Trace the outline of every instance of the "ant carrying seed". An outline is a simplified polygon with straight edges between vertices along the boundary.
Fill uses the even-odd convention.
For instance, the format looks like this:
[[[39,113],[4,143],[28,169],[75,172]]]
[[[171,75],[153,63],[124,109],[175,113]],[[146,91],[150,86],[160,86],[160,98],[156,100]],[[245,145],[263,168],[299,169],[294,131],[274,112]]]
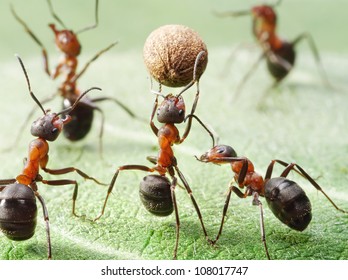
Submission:
[[[48,213],[44,200],[38,191],[37,183],[40,182],[47,185],[57,186],[68,185],[74,185],[72,212],[76,217],[75,207],[78,191],[78,183],[74,180],[67,179],[53,180],[45,180],[39,173],[40,169],[49,174],[56,175],[60,175],[75,172],[85,179],[91,180],[100,185],[104,185],[94,178],[74,167],[70,167],[59,169],[51,169],[47,168],[49,146],[47,141],[55,141],[66,124],[71,121],[70,111],[73,111],[83,97],[91,90],[102,90],[99,88],[93,87],[79,95],[75,102],[69,107],[58,113],[53,113],[48,110],[45,110],[32,91],[27,73],[22,60],[18,57],[20,64],[25,75],[29,92],[31,97],[42,111],[43,116],[36,120],[31,127],[31,134],[36,137],[29,145],[28,158],[26,158],[23,170],[15,179],[0,179],[0,228],[4,235],[10,239],[19,241],[31,238],[35,232],[37,214],[36,197],[42,205],[46,229],[48,249],[48,259],[52,258],[50,233]]]
[[[57,29],[54,23],[49,25],[55,35],[55,45],[62,54],[62,59],[53,71],[50,70],[48,56],[46,49],[36,35],[30,30],[28,26],[16,13],[13,7],[11,7],[12,13],[17,21],[23,26],[25,30],[36,43],[41,47],[44,64],[44,68],[49,77],[54,80],[60,76],[65,75],[60,85],[57,92],[42,101],[43,104],[53,99],[58,94],[63,97],[63,108],[69,108],[79,97],[81,93],[77,86],[77,81],[86,71],[92,62],[96,60],[103,54],[115,46],[119,42],[114,42],[104,49],[101,50],[87,62],[80,72],[77,72],[78,61],[78,57],[81,51],[81,45],[78,39],[77,35],[88,30],[95,29],[98,25],[98,11],[99,1],[96,0],[95,9],[95,24],[86,27],[74,32],[68,29],[54,11],[51,1],[47,0],[50,12],[53,18],[62,26],[62,30]],[[98,111],[101,115],[101,125],[99,135],[99,152],[102,157],[102,141],[104,122],[104,115],[103,110],[96,105],[96,103],[108,100],[116,103],[128,114],[133,118],[136,118],[135,114],[125,105],[120,101],[113,97],[102,97],[93,99],[84,98],[75,108],[70,114],[72,121],[64,127],[63,132],[66,138],[72,141],[77,141],[82,139],[87,135],[91,128],[94,115],[94,111]],[[14,144],[15,146],[18,142],[22,131],[26,123],[25,121]],[[30,113],[27,119],[30,119],[36,108],[35,106]]]
[[[180,223],[178,210],[175,193],[176,186],[178,185],[178,180],[176,176],[178,176],[183,185],[190,197],[199,218],[204,235],[208,241],[208,236],[205,228],[200,210],[189,185],[179,168],[172,147],[173,144],[182,144],[189,134],[191,127],[193,117],[198,120],[203,127],[208,131],[204,125],[197,117],[193,115],[199,98],[199,79],[196,78],[196,67],[200,59],[206,52],[202,51],[197,55],[194,68],[193,79],[178,95],[169,94],[164,96],[159,92],[154,92],[156,96],[150,120],[150,125],[153,132],[158,138],[159,152],[157,157],[146,157],[155,166],[151,167],[143,165],[123,165],[118,167],[110,183],[104,203],[100,214],[94,220],[98,220],[104,213],[108,199],[114,187],[120,171],[129,170],[138,170],[152,173],[157,171],[158,175],[147,175],[140,184],[140,188],[139,192],[141,200],[147,210],[151,213],[158,216],[169,216],[174,210],[176,222],[176,240],[173,254],[173,258],[177,259],[177,252],[178,248]],[[182,94],[194,84],[197,84],[197,92],[191,110],[191,114],[185,117],[185,103]],[[180,137],[178,129],[176,125],[185,122],[187,121],[186,128],[182,137]],[[157,119],[159,123],[164,124],[158,129],[153,120],[155,114],[157,114]],[[162,102],[158,107],[158,96],[164,97]],[[171,180],[167,179],[168,174]]]
[[[316,189],[322,193],[337,210],[348,215],[348,212],[338,207],[311,176],[300,166],[295,163],[287,163],[281,160],[276,159],[272,160],[268,167],[264,178],[254,170],[254,165],[247,157],[238,157],[235,151],[232,147],[225,145],[217,145],[201,156],[197,159],[202,162],[209,162],[217,164],[221,164],[230,163],[234,176],[234,180],[230,184],[226,200],[224,205],[221,223],[219,231],[216,237],[212,242],[215,244],[218,240],[222,232],[229,203],[232,191],[240,198],[253,197],[252,204],[260,207],[260,221],[261,237],[267,258],[271,259],[267,246],[264,226],[263,209],[262,203],[259,199],[260,196],[265,198],[269,207],[275,216],[283,223],[292,229],[299,231],[305,230],[312,218],[312,211],[309,199],[303,190],[297,183],[286,178],[291,171],[294,171],[310,182]],[[275,162],[285,167],[280,176],[272,178],[272,173]],[[234,186],[234,182],[237,183],[238,187]],[[245,189],[244,193],[239,189]]]
[[[294,66],[296,54],[295,47],[298,43],[305,39],[307,40],[315,59],[323,81],[326,86],[330,86],[327,76],[320,59],[319,53],[312,37],[309,33],[302,33],[290,42],[282,39],[276,34],[277,18],[274,8],[282,2],[279,0],[273,5],[262,5],[253,7],[251,10],[235,11],[216,13],[218,16],[223,17],[230,16],[235,17],[247,15],[251,15],[253,20],[252,31],[256,39],[262,50],[262,53],[251,69],[246,73],[237,87],[235,98],[239,95],[244,85],[254,72],[261,61],[265,58],[269,72],[275,80],[271,87],[266,92],[277,87],[282,80],[287,76]]]

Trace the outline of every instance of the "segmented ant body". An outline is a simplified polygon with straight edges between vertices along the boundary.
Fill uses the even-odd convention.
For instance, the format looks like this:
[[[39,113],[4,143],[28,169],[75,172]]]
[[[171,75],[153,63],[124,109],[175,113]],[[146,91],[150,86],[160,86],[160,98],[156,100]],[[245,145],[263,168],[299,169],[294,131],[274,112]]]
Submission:
[[[217,15],[222,17],[229,16],[236,17],[246,15],[251,15],[253,20],[252,29],[253,34],[255,37],[262,50],[262,53],[251,69],[247,72],[238,86],[236,92],[236,97],[240,92],[244,85],[256,69],[261,60],[266,59],[267,65],[269,72],[275,80],[270,89],[275,88],[289,73],[294,67],[296,55],[295,46],[304,39],[307,39],[312,52],[325,85],[328,86],[329,84],[325,71],[321,63],[319,53],[313,39],[309,33],[303,33],[290,42],[279,37],[276,32],[277,22],[277,16],[274,7],[280,4],[281,0],[279,0],[275,5],[262,5],[253,7],[251,10],[241,11],[236,11],[217,13]]]
[[[207,240],[208,236],[203,221],[202,216],[191,189],[183,174],[179,169],[172,147],[175,144],[182,144],[189,134],[191,127],[193,117],[197,119],[204,128],[209,132],[208,128],[193,114],[199,98],[199,82],[195,77],[197,63],[201,56],[206,52],[202,51],[197,56],[194,69],[193,81],[188,85],[177,95],[169,94],[166,97],[159,93],[155,93],[156,97],[151,115],[150,125],[153,132],[158,139],[159,151],[157,157],[146,157],[155,166],[151,167],[143,165],[125,165],[118,167],[112,179],[100,214],[93,220],[98,220],[104,213],[108,199],[114,187],[120,171],[129,170],[138,170],[152,173],[156,172],[159,175],[147,175],[140,184],[140,197],[146,209],[151,213],[158,216],[169,216],[174,210],[176,221],[176,240],[172,257],[176,260],[178,247],[180,222],[176,200],[175,191],[178,182],[177,175],[191,199],[200,221],[202,229]],[[190,114],[185,118],[185,105],[182,93],[196,83],[197,87],[197,91]],[[177,125],[186,121],[188,122],[181,138]],[[157,112],[157,121],[163,125],[159,129],[152,120]],[[158,96],[162,96],[165,99],[158,106]],[[170,180],[166,177],[169,175]]]
[[[72,214],[76,216],[75,207],[78,191],[78,183],[74,180],[68,180],[64,179],[56,180],[45,180],[39,173],[40,169],[47,173],[54,175],[60,175],[75,172],[85,179],[92,180],[96,183],[103,185],[99,181],[74,167],[70,167],[59,169],[51,169],[47,168],[48,160],[49,142],[55,141],[64,127],[71,119],[69,113],[74,110],[80,100],[91,90],[101,90],[98,88],[94,87],[82,93],[72,106],[58,113],[53,113],[44,109],[32,91],[27,73],[20,58],[18,57],[26,78],[30,95],[43,112],[43,116],[36,120],[31,127],[31,134],[36,137],[29,145],[28,157],[26,158],[23,170],[15,179],[0,179],[0,229],[9,239],[16,240],[25,240],[30,238],[34,235],[36,224],[37,210],[35,197],[39,199],[43,209],[43,213],[46,224],[46,228],[48,248],[48,258],[51,259],[51,245],[48,212],[44,200],[41,196],[38,191],[37,183],[40,182],[44,184],[56,186],[69,185],[74,185]],[[59,115],[65,115],[62,119]]]
[[[94,61],[117,44],[116,41],[104,49],[100,50],[96,55],[91,58],[79,72],[77,72],[78,62],[78,57],[81,51],[81,45],[78,39],[77,35],[83,32],[97,27],[98,23],[98,0],[96,0],[95,13],[95,24],[84,28],[78,31],[74,32],[66,27],[62,21],[55,13],[50,0],[47,0],[52,17],[64,28],[60,30],[53,24],[48,24],[55,36],[55,44],[62,54],[61,60],[53,71],[50,70],[48,56],[46,49],[36,35],[30,30],[28,26],[16,13],[12,7],[12,12],[17,21],[23,26],[25,30],[36,43],[41,47],[45,71],[51,79],[55,79],[61,76],[64,76],[62,81],[56,93],[42,101],[43,104],[53,99],[58,94],[63,97],[63,108],[68,108],[74,103],[81,93],[77,86],[77,81]],[[104,113],[96,104],[96,103],[108,100],[116,103],[128,114],[135,119],[135,114],[125,105],[117,99],[113,97],[104,97],[93,99],[87,97],[82,100],[70,114],[72,121],[64,127],[63,132],[66,138],[72,141],[77,141],[82,139],[87,135],[91,128],[94,115],[94,111],[98,111],[102,117],[99,135],[99,150],[102,155],[102,141],[104,121]],[[32,115],[36,107],[29,113],[28,120]],[[19,134],[15,143],[18,142],[21,134]]]
[[[223,214],[219,231],[213,243],[217,242],[221,234],[229,204],[231,193],[235,193],[240,198],[253,197],[253,205],[259,206],[260,210],[260,217],[261,237],[265,250],[267,258],[270,259],[266,241],[264,226],[262,202],[259,199],[260,196],[265,198],[269,207],[275,216],[283,223],[292,229],[299,231],[304,231],[310,222],[312,217],[310,200],[303,190],[297,183],[286,178],[291,171],[295,171],[307,180],[328,199],[331,204],[339,211],[347,214],[348,212],[339,208],[308,173],[301,167],[295,163],[287,163],[281,160],[276,159],[272,160],[268,167],[264,178],[255,171],[253,163],[247,157],[238,157],[235,151],[232,147],[225,145],[217,145],[201,156],[198,160],[204,162],[209,162],[217,164],[221,164],[230,163],[234,176],[234,180],[239,187],[233,186],[234,182],[231,182],[223,210]],[[277,163],[285,167],[280,176],[272,178],[273,167]],[[244,193],[239,189],[245,189]]]

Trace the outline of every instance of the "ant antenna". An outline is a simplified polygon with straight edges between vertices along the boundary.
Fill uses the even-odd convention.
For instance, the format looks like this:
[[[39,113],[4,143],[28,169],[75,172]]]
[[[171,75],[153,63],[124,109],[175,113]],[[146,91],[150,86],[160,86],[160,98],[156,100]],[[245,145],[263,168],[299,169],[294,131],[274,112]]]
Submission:
[[[97,90],[101,91],[101,88],[97,87],[93,87],[89,88],[89,89],[85,91],[81,94],[79,96],[76,100],[73,105],[65,109],[58,113],[57,112],[57,116],[59,115],[68,113],[75,109],[75,108],[80,100],[89,92],[92,90]]]
[[[185,123],[188,118],[195,118],[207,132],[210,136],[212,139],[212,147],[215,147],[219,139],[219,137],[214,130],[210,127],[209,127],[202,122],[199,117],[193,114],[190,114],[185,117]]]
[[[37,104],[40,108],[44,114],[45,115],[46,115],[46,111],[44,109],[42,105],[36,97],[32,91],[28,75],[23,62],[19,56],[19,55],[16,54],[15,56],[16,56],[21,66],[25,76],[27,82],[28,88],[29,91],[32,98]]]
[[[159,91],[157,91],[153,90],[153,82],[152,77],[149,77],[150,81],[150,92],[158,96],[160,96],[164,98],[166,97],[161,93],[161,83],[159,86]]]
[[[96,28],[98,26],[99,22],[98,12],[99,8],[99,0],[96,0],[95,11],[95,23],[93,25],[85,27],[81,29],[74,33],[77,34],[87,31],[88,30],[90,30]]]
[[[198,63],[202,56],[206,53],[205,51],[201,51],[197,56],[195,62],[193,70],[193,78],[191,82],[176,96],[178,97],[184,92],[191,87],[194,83],[198,82],[199,78],[197,79],[196,75]]]
[[[56,21],[59,22],[64,29],[68,29],[67,28],[60,18],[58,17],[54,11],[52,4],[50,0],[47,0],[49,7],[49,11],[50,9],[51,14]]]

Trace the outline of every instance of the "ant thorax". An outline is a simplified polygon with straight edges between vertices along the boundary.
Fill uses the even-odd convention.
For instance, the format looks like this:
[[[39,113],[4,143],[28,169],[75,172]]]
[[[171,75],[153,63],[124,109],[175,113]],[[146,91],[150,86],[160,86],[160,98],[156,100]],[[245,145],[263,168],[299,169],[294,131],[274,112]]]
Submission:
[[[157,120],[161,123],[181,123],[184,121],[185,117],[185,104],[183,98],[180,96],[175,96],[171,94],[168,94],[159,106],[157,112]]]

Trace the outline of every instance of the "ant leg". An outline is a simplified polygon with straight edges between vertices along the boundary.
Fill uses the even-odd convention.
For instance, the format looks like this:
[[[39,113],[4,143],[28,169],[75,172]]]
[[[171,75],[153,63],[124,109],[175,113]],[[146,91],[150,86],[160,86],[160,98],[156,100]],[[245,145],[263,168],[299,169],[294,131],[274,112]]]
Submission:
[[[97,27],[99,22],[98,17],[99,1],[100,0],[96,0],[95,9],[95,22],[94,24],[83,28],[77,31],[76,34],[78,34],[86,31],[89,30],[93,29]]]
[[[108,185],[98,181],[98,180],[93,177],[91,177],[82,171],[74,167],[71,167],[59,169],[49,169],[45,167],[41,167],[43,171],[44,171],[49,174],[55,175],[59,175],[75,172],[85,179],[91,180],[100,185]]]
[[[63,179],[61,180],[39,180],[44,184],[54,186],[75,185],[74,186],[74,188],[72,200],[73,205],[72,206],[72,213],[75,217],[79,217],[83,216],[81,215],[76,214],[76,203],[78,192],[78,185],[76,181],[74,180],[69,180]]]
[[[48,248],[48,259],[52,259],[52,253],[51,244],[50,231],[49,220],[48,211],[43,198],[41,196],[37,191],[34,191],[35,195],[38,199],[40,202],[42,206],[44,219],[46,226],[46,232]]]
[[[182,138],[181,138],[179,143],[183,143],[185,139],[186,139],[189,134],[191,128],[192,122],[192,117],[188,119],[188,123],[187,124],[184,132]],[[193,115],[196,109],[199,97],[200,92],[199,87],[199,81],[197,81],[197,90],[196,94],[191,110],[190,115]]]
[[[113,101],[123,109],[130,117],[138,119],[136,118],[138,118],[132,110],[127,107],[127,106],[117,99],[112,97],[100,97],[102,98],[97,98],[90,100],[95,103],[104,101],[108,100]]]
[[[277,163],[285,167],[288,167],[289,165],[289,163],[287,163],[281,160],[276,159],[271,161],[267,169],[265,177],[265,180],[269,180],[271,178],[273,170],[274,164]],[[303,177],[306,177],[303,174],[296,169],[291,169],[293,170]],[[290,170],[286,173],[286,175],[288,174]],[[280,176],[283,177],[287,177],[285,176]],[[283,174],[285,171],[284,169],[284,171]]]
[[[331,84],[328,79],[327,74],[322,64],[318,49],[317,48],[314,41],[313,37],[308,33],[303,33],[298,36],[298,37],[294,39],[292,43],[294,46],[302,40],[305,39],[307,39],[307,43],[308,42],[313,55],[320,73],[322,79],[325,86],[332,88]]]
[[[146,158],[147,160],[155,165],[156,165],[158,161],[158,157],[156,156],[147,156]]]
[[[270,260],[271,259],[268,250],[266,240],[264,225],[263,210],[262,204],[260,200],[259,199],[259,195],[256,191],[253,195],[253,205],[255,205],[259,206],[260,210],[260,221],[261,239],[262,243],[263,243],[267,258]]]
[[[236,54],[241,50],[239,49],[243,49],[255,47],[255,44],[245,43],[246,42],[238,44],[230,54],[226,60],[225,65],[223,69],[220,74],[221,78],[225,78],[229,73],[230,71],[229,67],[232,63],[232,62],[236,56]]]
[[[238,99],[243,88],[245,84],[257,68],[257,67],[260,63],[263,58],[264,58],[265,54],[263,52],[259,57],[254,63],[250,69],[244,76],[241,81],[238,85],[237,87],[233,98],[234,102]]]
[[[104,213],[108,199],[112,191],[119,173],[120,171],[127,170],[137,170],[149,172],[154,172],[155,170],[146,166],[140,165],[123,165],[125,166],[120,166],[116,171],[110,183],[104,203],[102,209],[100,213],[93,221],[95,221],[101,218],[101,217]]]
[[[48,75],[49,76],[51,76],[49,68],[48,55],[46,49],[36,35],[32,32],[28,26],[16,13],[13,6],[11,4],[11,11],[16,20],[23,26],[25,30],[29,35],[41,48],[44,63],[44,67],[45,71]]]
[[[247,191],[244,193],[243,193],[236,187],[232,185],[232,182],[231,182],[226,198],[223,210],[221,222],[220,226],[219,231],[215,239],[215,240],[212,241],[213,244],[216,244],[222,233],[223,228],[225,220],[227,215],[226,215],[229,205],[231,194],[232,192],[236,194],[239,198],[246,198],[249,194],[249,190],[245,190]]]
[[[285,169],[281,175],[281,177],[287,177],[287,176],[292,169],[296,171],[295,167],[296,168],[298,169],[300,174],[305,178],[319,191],[324,195],[333,206],[336,210],[340,211],[340,212],[348,214],[348,211],[342,209],[338,207],[324,191],[314,179],[310,176],[308,174],[305,170],[295,163],[290,163]]]
[[[173,255],[173,259],[177,259],[177,251],[179,242],[180,230],[180,221],[178,213],[178,209],[176,199],[175,192],[175,188],[177,184],[177,180],[174,176],[170,187],[171,191],[172,200],[174,209],[176,221],[176,240]]]
[[[174,167],[187,192],[189,195],[193,204],[197,214],[200,221],[203,232],[206,239],[207,240],[209,241],[208,235],[204,225],[203,219],[198,205],[192,193],[192,191],[187,182],[185,178],[177,166],[175,165]]]
[[[5,187],[6,185],[15,183],[16,181],[16,179],[1,179],[0,181],[0,185]]]
[[[116,42],[114,42],[107,47],[101,50],[87,62],[80,72],[77,74],[75,76],[72,80],[72,83],[75,83],[84,73],[87,70],[91,63],[98,59],[100,55],[104,54],[106,52],[117,44],[118,44],[117,40]]]
[[[155,114],[158,106],[158,96],[157,94],[154,102],[153,108],[150,119],[150,126],[154,134],[157,136],[158,132],[158,129],[154,123],[153,120]]]

